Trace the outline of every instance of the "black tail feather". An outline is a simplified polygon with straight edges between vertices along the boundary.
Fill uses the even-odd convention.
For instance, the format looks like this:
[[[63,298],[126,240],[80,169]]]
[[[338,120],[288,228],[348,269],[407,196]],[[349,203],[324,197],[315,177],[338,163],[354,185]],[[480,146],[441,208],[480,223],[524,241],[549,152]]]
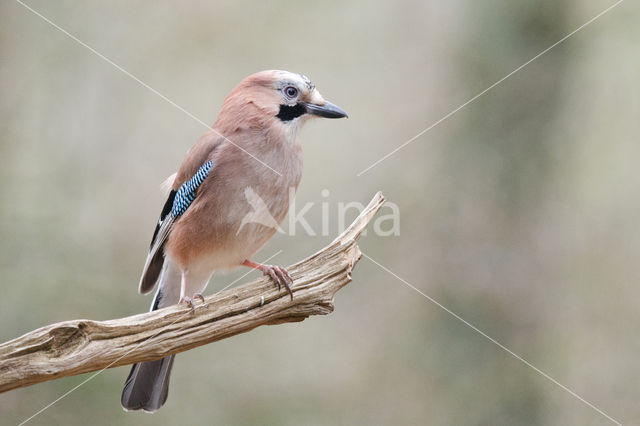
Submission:
[[[126,410],[138,410],[142,409],[148,412],[156,412],[167,400],[170,375],[175,355],[172,355],[155,361],[139,363],[133,365],[125,383],[121,398],[122,407]]]
[[[128,411],[137,410],[141,409],[147,412],[156,412],[167,400],[170,375],[174,360],[175,355],[171,355],[158,360],[134,364],[131,369],[124,386],[121,397],[121,404],[124,409]],[[176,297],[173,293],[166,294],[163,290],[163,286],[160,286],[153,301],[151,309],[152,311],[169,305],[173,303]],[[175,278],[175,274],[170,271],[163,271],[164,277],[168,279]]]

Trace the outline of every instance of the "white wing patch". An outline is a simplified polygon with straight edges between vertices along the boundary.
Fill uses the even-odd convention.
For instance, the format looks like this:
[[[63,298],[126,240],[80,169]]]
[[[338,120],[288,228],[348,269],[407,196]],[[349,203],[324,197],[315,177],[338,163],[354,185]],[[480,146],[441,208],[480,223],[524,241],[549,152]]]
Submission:
[[[160,189],[162,193],[164,196],[168,196],[174,184],[176,176],[177,176],[177,172],[171,175],[164,180],[160,185]]]

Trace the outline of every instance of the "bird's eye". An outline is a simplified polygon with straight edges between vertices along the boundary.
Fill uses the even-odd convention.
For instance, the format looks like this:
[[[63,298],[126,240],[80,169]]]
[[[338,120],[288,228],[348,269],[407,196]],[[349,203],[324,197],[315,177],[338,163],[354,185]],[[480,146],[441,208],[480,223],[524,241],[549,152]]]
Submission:
[[[284,90],[285,95],[289,98],[294,98],[296,97],[298,93],[298,89],[292,86],[286,86]]]

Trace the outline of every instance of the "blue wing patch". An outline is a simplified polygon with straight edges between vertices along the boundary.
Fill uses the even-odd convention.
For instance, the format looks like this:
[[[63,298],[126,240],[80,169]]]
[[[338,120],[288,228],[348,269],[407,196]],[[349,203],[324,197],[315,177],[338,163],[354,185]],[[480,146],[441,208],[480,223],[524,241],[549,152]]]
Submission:
[[[208,175],[213,165],[213,161],[208,161],[201,166],[193,177],[182,185],[178,190],[175,196],[172,207],[171,214],[174,219],[182,215],[193,202],[195,200],[197,188],[201,185]]]

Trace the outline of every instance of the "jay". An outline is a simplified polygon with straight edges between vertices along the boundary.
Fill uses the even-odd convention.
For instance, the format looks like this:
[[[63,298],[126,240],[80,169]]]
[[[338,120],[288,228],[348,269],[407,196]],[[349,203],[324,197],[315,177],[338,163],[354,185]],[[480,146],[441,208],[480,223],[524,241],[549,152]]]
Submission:
[[[299,128],[311,117],[341,118],[348,116],[342,109],[323,99],[313,83],[305,76],[285,71],[271,70],[253,74],[238,84],[226,98],[213,128],[198,139],[186,155],[176,174],[169,178],[170,191],[154,233],[139,285],[139,292],[146,295],[158,284],[151,311],[178,303],[186,303],[193,308],[195,299],[203,300],[201,295],[214,271],[231,269],[241,265],[257,269],[271,277],[279,289],[284,286],[293,300],[292,279],[283,267],[252,262],[251,257],[271,238],[286,215],[289,207],[289,191],[298,187],[302,169],[302,149],[298,137]],[[124,410],[157,411],[167,399],[170,374],[175,354],[159,360],[134,364],[126,381],[120,400]],[[276,226],[267,226],[261,221],[245,221],[252,212],[252,205],[247,200],[247,188],[260,198]]]

